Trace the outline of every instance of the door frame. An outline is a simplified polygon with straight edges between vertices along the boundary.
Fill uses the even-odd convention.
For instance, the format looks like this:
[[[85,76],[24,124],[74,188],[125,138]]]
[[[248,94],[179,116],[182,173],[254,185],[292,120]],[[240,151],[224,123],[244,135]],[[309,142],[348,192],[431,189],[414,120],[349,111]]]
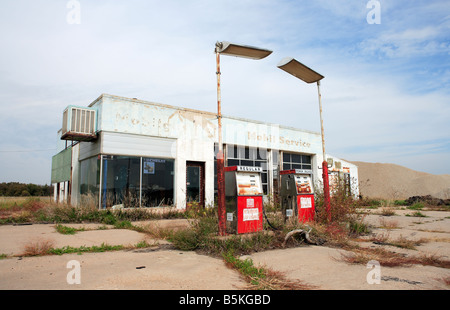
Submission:
[[[188,167],[199,167],[200,169],[200,190],[199,205],[203,207],[205,206],[205,162],[191,161],[186,161],[186,182],[184,183],[187,183],[187,171]],[[187,184],[185,184],[185,189],[187,195]],[[186,198],[186,206],[187,204],[187,196]]]

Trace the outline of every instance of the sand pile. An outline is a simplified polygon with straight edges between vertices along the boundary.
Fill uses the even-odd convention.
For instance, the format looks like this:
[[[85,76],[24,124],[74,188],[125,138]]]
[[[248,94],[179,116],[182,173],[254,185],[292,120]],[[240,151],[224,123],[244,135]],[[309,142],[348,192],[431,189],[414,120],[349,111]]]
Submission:
[[[437,175],[416,171],[396,164],[378,163],[372,163],[354,161],[350,162],[358,166],[359,183],[361,195],[371,198],[398,199],[406,199],[412,196],[432,195],[434,197],[444,199],[450,199],[450,175]]]

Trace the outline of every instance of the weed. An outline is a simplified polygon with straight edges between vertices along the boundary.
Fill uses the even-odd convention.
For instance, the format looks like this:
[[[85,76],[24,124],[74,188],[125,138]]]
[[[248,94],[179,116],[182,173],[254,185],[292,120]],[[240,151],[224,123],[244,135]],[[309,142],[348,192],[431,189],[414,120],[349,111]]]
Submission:
[[[390,208],[384,207],[381,210],[380,215],[385,216],[392,216],[396,214],[395,211]]]
[[[380,218],[379,220],[380,224],[379,228],[390,229],[394,229],[399,228],[398,223],[398,221],[394,220],[388,220],[384,218]]]
[[[405,216],[412,217],[428,217],[419,211],[417,211],[415,212],[410,214],[406,214]]]
[[[49,252],[52,248],[54,244],[54,241],[50,240],[36,240],[38,241],[33,241],[26,244],[24,248],[24,252],[20,255],[23,256],[34,256],[45,255],[49,253]]]
[[[146,248],[150,246],[151,246],[146,240],[142,240],[144,241],[141,241],[134,246],[137,248]]]
[[[412,210],[422,210],[424,208],[424,204],[420,202],[417,202],[410,206],[408,206],[405,208]]]
[[[55,227],[56,231],[59,233],[67,235],[73,235],[78,231],[84,231],[84,229],[78,229],[66,226],[59,224],[58,223]]]
[[[80,254],[86,252],[98,252],[113,251],[122,250],[124,247],[121,245],[111,246],[103,243],[99,246],[94,246],[88,247],[84,246],[78,247],[65,246],[61,248],[52,248],[48,249],[47,253],[50,254],[61,255],[65,254],[76,253]]]
[[[403,206],[407,205],[406,201],[404,200],[394,200],[394,205],[399,206]]]
[[[367,225],[362,220],[356,219],[358,220],[350,220],[349,223],[349,233],[355,236],[357,236],[369,233],[369,229]]]
[[[426,265],[444,268],[450,268],[450,261],[442,259],[442,257],[434,255],[423,255],[411,257],[405,256],[401,254],[386,250],[382,248],[361,248],[355,249],[355,248],[350,250],[352,252],[341,253],[341,259],[347,263],[356,264],[366,264],[371,260],[376,260],[383,266],[389,267],[406,266],[414,265],[415,264]]]
[[[134,227],[131,223],[131,222],[126,220],[124,221],[117,221],[114,223],[114,227],[117,229],[134,229]]]
[[[306,285],[297,280],[291,280],[286,278],[282,273],[273,271],[267,268],[261,267],[256,267],[251,259],[247,258],[243,260],[235,256],[234,251],[227,251],[222,254],[222,256],[228,267],[235,269],[244,277],[249,284],[249,289],[262,290],[299,290],[312,289],[314,286]]]
[[[183,251],[189,251],[197,249],[199,246],[199,237],[197,232],[193,230],[188,228],[189,229],[183,229],[172,233],[169,239],[173,244],[175,247]]]

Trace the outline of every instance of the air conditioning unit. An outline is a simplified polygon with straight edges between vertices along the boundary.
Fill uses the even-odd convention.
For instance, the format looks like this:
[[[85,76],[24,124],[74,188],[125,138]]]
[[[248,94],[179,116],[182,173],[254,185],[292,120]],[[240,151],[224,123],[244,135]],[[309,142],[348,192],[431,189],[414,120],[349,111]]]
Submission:
[[[72,106],[68,106],[63,113],[63,122],[61,136],[61,140],[87,141],[91,141],[97,138],[97,110],[93,108],[80,107]]]

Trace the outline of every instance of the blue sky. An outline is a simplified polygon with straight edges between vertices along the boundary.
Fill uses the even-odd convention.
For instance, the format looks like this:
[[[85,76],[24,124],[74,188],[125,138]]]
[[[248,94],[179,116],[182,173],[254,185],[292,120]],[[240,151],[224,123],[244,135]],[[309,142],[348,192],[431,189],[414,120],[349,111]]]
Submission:
[[[0,182],[50,183],[51,159],[56,149],[56,134],[61,125],[62,112],[67,105],[86,106],[102,93],[106,93],[208,111],[216,111],[216,86],[214,45],[216,41],[228,41],[271,49],[272,55],[259,61],[223,56],[221,60],[223,113],[232,116],[243,117],[320,132],[317,92],[316,86],[305,84],[275,67],[286,56],[294,57],[325,76],[321,85],[327,153],[344,159],[371,162],[395,163],[417,170],[437,174],[450,174],[450,5],[447,0],[426,1],[380,0],[380,24],[369,24],[366,18],[372,7],[367,8],[368,0],[264,1],[184,0],[146,1],[80,0],[80,24],[69,24],[66,19],[71,10],[65,0],[45,0],[37,1],[5,0],[0,3],[0,106]]]

